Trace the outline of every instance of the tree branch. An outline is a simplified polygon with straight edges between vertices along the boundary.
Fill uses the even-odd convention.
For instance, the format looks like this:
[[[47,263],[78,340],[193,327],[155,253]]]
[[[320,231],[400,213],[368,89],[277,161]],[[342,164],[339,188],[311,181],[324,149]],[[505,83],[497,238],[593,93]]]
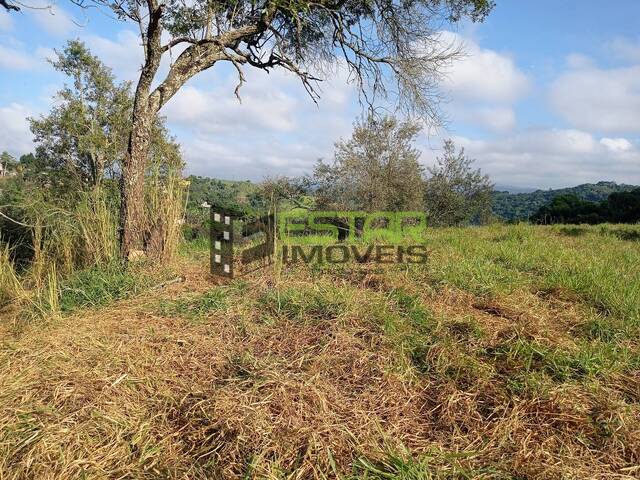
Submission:
[[[0,0],[0,5],[2,5],[8,11],[12,10],[16,11],[20,11],[20,9],[18,6],[10,4],[7,3],[6,0]]]

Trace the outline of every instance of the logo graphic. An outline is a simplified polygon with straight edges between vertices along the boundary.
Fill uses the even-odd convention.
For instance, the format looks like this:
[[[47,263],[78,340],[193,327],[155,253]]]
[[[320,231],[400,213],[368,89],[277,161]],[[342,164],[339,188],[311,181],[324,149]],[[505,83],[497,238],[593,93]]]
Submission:
[[[422,236],[426,228],[426,215],[422,212],[377,212],[347,211],[293,211],[280,213],[277,218],[272,214],[256,218],[243,218],[220,209],[211,208],[211,274],[231,278],[239,271],[234,266],[234,247],[244,246],[261,238],[261,243],[242,249],[238,260],[241,274],[245,274],[271,264],[275,251],[276,235],[282,243],[281,254],[283,264],[301,263],[346,263],[352,261],[360,263],[370,262],[382,264],[397,263],[425,263],[428,258]],[[258,265],[251,269],[246,267],[259,261]],[[415,243],[406,243],[411,239]]]
[[[240,242],[236,241],[234,229],[240,218],[222,210],[211,208],[210,227],[210,244],[211,249],[210,266],[212,274],[229,278],[234,278],[234,243],[242,244],[260,234],[264,234],[264,242],[243,250],[240,261],[243,267],[259,260],[267,259],[267,263],[271,263],[271,258],[274,253],[275,226],[273,214],[264,216],[248,221],[241,221],[242,226]],[[245,268],[243,274],[250,273]],[[266,265],[261,264],[256,269]]]

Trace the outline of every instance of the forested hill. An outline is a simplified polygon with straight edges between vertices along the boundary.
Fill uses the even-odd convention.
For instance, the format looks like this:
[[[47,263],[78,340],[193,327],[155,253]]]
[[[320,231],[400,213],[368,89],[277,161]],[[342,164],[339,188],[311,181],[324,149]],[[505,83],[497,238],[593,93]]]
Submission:
[[[518,193],[514,194],[502,191],[496,191],[493,195],[493,213],[500,218],[507,220],[527,219],[532,215],[541,207],[549,203],[557,196],[567,194],[573,194],[585,201],[599,202],[605,200],[611,193],[629,191],[639,187],[636,186],[624,184],[617,184],[613,182],[602,181],[595,184],[584,184],[573,187],[551,190],[539,190],[529,193]]]
[[[536,190],[535,192],[525,193],[493,192],[493,213],[497,216],[505,220],[517,220],[521,219],[525,220],[535,213],[542,206],[548,204],[552,200],[559,195],[573,194],[582,199],[593,202],[600,202],[607,199],[610,194],[616,192],[626,192],[638,187],[633,185],[619,184],[612,182],[600,182],[596,183],[587,183],[573,187],[561,188],[554,190]]]
[[[228,207],[234,205],[239,201],[245,201],[248,195],[256,189],[256,185],[249,180],[243,181],[222,180],[213,178],[197,176],[192,175],[187,178],[190,184],[189,189],[189,199],[188,208],[197,208],[205,202],[211,202],[219,206]]]

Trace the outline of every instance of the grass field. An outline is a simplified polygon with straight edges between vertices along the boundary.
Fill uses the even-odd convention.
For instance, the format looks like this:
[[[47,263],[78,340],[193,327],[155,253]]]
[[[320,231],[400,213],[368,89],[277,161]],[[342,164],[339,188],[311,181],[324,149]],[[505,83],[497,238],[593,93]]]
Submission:
[[[519,225],[429,230],[424,239],[431,253],[427,265],[293,265],[262,270],[224,284],[208,276],[208,254],[205,244],[188,246],[175,267],[185,280],[160,288],[134,288],[136,282],[124,277],[127,288],[109,287],[107,296],[91,291],[92,279],[79,280],[59,302],[66,307],[59,316],[22,325],[6,312],[0,326],[0,479],[79,478],[468,479],[640,479],[640,227],[610,225],[542,227]]]

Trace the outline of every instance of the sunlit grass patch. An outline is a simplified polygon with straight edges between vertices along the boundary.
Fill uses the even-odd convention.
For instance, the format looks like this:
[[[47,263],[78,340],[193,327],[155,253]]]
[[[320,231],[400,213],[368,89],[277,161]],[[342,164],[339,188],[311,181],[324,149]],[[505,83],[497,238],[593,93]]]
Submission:
[[[628,348],[595,341],[591,342],[581,342],[575,348],[570,350],[557,346],[547,345],[535,340],[523,338],[512,338],[485,350],[487,358],[492,358],[500,374],[512,381],[530,373],[543,374],[553,381],[559,383],[587,380],[597,378],[605,378],[616,373],[633,371],[638,368],[640,358],[637,353]]]
[[[221,288],[214,288],[202,294],[189,296],[172,301],[164,301],[159,304],[159,313],[164,316],[176,316],[192,320],[201,320],[211,313],[223,311],[228,307],[228,300],[226,291]]]
[[[335,319],[343,313],[347,307],[348,293],[343,290],[327,285],[319,285],[311,288],[285,287],[267,290],[258,300],[258,306],[265,314],[300,321],[318,321]]]
[[[346,477],[350,480],[362,479],[379,480],[445,480],[456,479],[489,478],[497,480],[514,480],[513,476],[495,467],[476,467],[470,466],[470,460],[478,455],[474,452],[451,452],[434,450],[428,454],[414,457],[409,454],[395,453],[389,453],[385,458],[374,460],[360,457],[355,464],[353,476]]]
[[[182,242],[179,247],[178,251],[180,255],[185,257],[196,256],[201,256],[210,252],[210,240],[208,236],[198,236],[191,240]]]
[[[574,226],[570,226],[572,227],[560,227],[558,231],[563,235],[571,237],[578,237],[586,235],[588,231],[586,228],[582,227]]]
[[[618,239],[624,241],[640,241],[640,226],[636,225],[629,225],[621,226],[611,225],[605,224],[600,226],[599,231],[600,235]]]

